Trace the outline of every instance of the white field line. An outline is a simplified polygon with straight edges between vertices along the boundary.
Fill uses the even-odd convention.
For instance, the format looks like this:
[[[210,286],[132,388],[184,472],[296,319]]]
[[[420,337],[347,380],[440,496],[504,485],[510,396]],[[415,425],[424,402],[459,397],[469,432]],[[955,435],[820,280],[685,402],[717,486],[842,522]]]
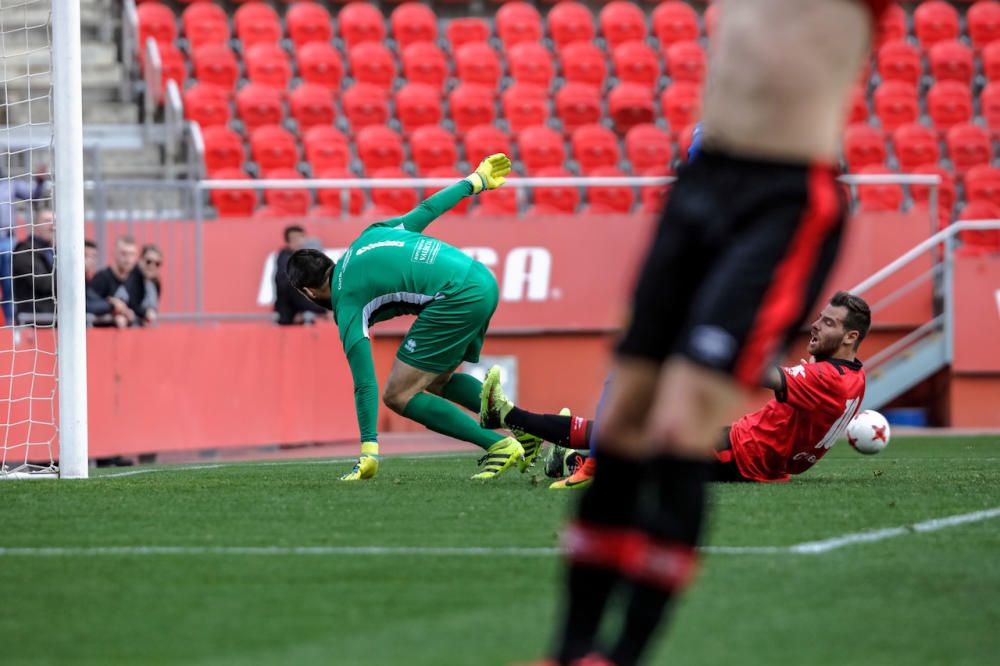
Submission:
[[[451,547],[333,546],[297,547],[153,546],[110,546],[106,547],[0,547],[0,557],[19,556],[107,556],[158,555],[209,555],[294,556],[304,555],[323,556],[349,555],[428,556],[554,556],[560,551],[556,548],[538,547]],[[912,533],[926,533],[1000,517],[1000,507],[991,509],[933,519],[909,525],[847,534],[823,540],[806,542],[785,546],[708,546],[701,548],[702,552],[713,554],[744,555],[770,555],[775,554],[812,555],[825,553],[852,545],[881,541]]]

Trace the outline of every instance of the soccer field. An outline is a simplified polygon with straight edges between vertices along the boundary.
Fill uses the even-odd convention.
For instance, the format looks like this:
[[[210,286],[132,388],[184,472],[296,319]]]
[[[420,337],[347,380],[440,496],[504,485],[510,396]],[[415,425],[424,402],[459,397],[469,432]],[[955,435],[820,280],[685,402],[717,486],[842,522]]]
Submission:
[[[175,664],[499,665],[532,660],[547,648],[556,608],[559,561],[551,552],[573,494],[547,491],[546,480],[510,472],[494,482],[472,482],[473,455],[437,457],[388,458],[375,482],[343,485],[335,479],[349,465],[341,461],[304,461],[135,469],[82,482],[8,482],[0,484],[0,566],[2,663]],[[695,665],[996,664],[1000,644],[1000,510],[1000,464],[998,438],[896,438],[884,454],[864,458],[842,443],[810,473],[787,484],[716,486],[705,566],[650,663]],[[961,514],[973,514],[962,521],[925,522]],[[867,541],[842,536],[875,531]]]

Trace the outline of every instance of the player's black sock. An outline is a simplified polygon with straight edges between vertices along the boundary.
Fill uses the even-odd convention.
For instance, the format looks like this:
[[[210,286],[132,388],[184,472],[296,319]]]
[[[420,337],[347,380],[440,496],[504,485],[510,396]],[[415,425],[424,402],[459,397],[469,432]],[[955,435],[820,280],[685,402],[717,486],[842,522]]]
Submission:
[[[557,650],[557,658],[564,664],[584,656],[592,650],[608,598],[622,577],[614,564],[588,555],[587,550],[602,550],[602,543],[585,544],[578,550],[573,531],[590,529],[590,539],[594,539],[594,534],[601,531],[607,532],[611,541],[633,526],[639,484],[637,480],[643,466],[639,461],[610,454],[599,449],[597,455],[597,471],[592,485],[584,491],[569,538],[569,569],[567,579],[567,594],[564,600],[564,623]],[[619,545],[611,542],[610,551]]]
[[[541,438],[546,441],[565,447],[569,447],[572,417],[549,414],[539,414],[530,412],[514,406],[504,419],[506,425],[510,428],[515,428]]]
[[[625,621],[610,657],[617,666],[631,666],[639,661],[673,597],[687,582],[695,566],[695,548],[700,534],[705,506],[706,486],[711,466],[707,462],[684,460],[672,457],[659,457],[651,465],[656,485],[656,501],[647,510],[643,510],[639,518],[642,531],[649,537],[650,561],[670,562],[664,569],[653,567],[647,570],[639,569],[631,579]]]

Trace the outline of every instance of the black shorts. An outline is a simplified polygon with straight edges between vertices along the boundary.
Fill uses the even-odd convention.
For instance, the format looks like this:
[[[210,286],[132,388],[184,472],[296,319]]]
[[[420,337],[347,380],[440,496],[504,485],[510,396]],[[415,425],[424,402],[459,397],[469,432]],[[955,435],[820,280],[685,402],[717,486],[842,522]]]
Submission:
[[[753,480],[743,476],[736,463],[731,449],[730,428],[725,427],[716,446],[716,455],[711,464],[710,480],[720,482],[753,482]]]
[[[812,308],[837,253],[847,206],[833,168],[749,160],[703,150],[693,163],[681,171],[673,187],[634,292],[631,323],[618,347],[619,354],[662,362],[670,355],[679,354],[698,364],[727,373],[745,385],[757,385],[764,371],[783,351]]]

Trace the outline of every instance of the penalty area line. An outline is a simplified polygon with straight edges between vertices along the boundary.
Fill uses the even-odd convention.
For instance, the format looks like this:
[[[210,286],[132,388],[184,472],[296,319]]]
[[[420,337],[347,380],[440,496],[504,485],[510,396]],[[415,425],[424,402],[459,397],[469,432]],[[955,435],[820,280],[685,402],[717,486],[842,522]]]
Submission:
[[[0,557],[21,556],[139,556],[200,555],[247,556],[327,556],[360,555],[385,556],[509,556],[548,557],[559,554],[559,549],[552,547],[430,547],[408,546],[99,546],[95,547],[0,547]],[[700,549],[704,553],[726,555],[816,555],[859,544],[876,542],[914,533],[926,533],[1000,517],[1000,507],[990,509],[932,519],[908,525],[848,534],[817,541],[804,542],[788,546],[705,546]]]

